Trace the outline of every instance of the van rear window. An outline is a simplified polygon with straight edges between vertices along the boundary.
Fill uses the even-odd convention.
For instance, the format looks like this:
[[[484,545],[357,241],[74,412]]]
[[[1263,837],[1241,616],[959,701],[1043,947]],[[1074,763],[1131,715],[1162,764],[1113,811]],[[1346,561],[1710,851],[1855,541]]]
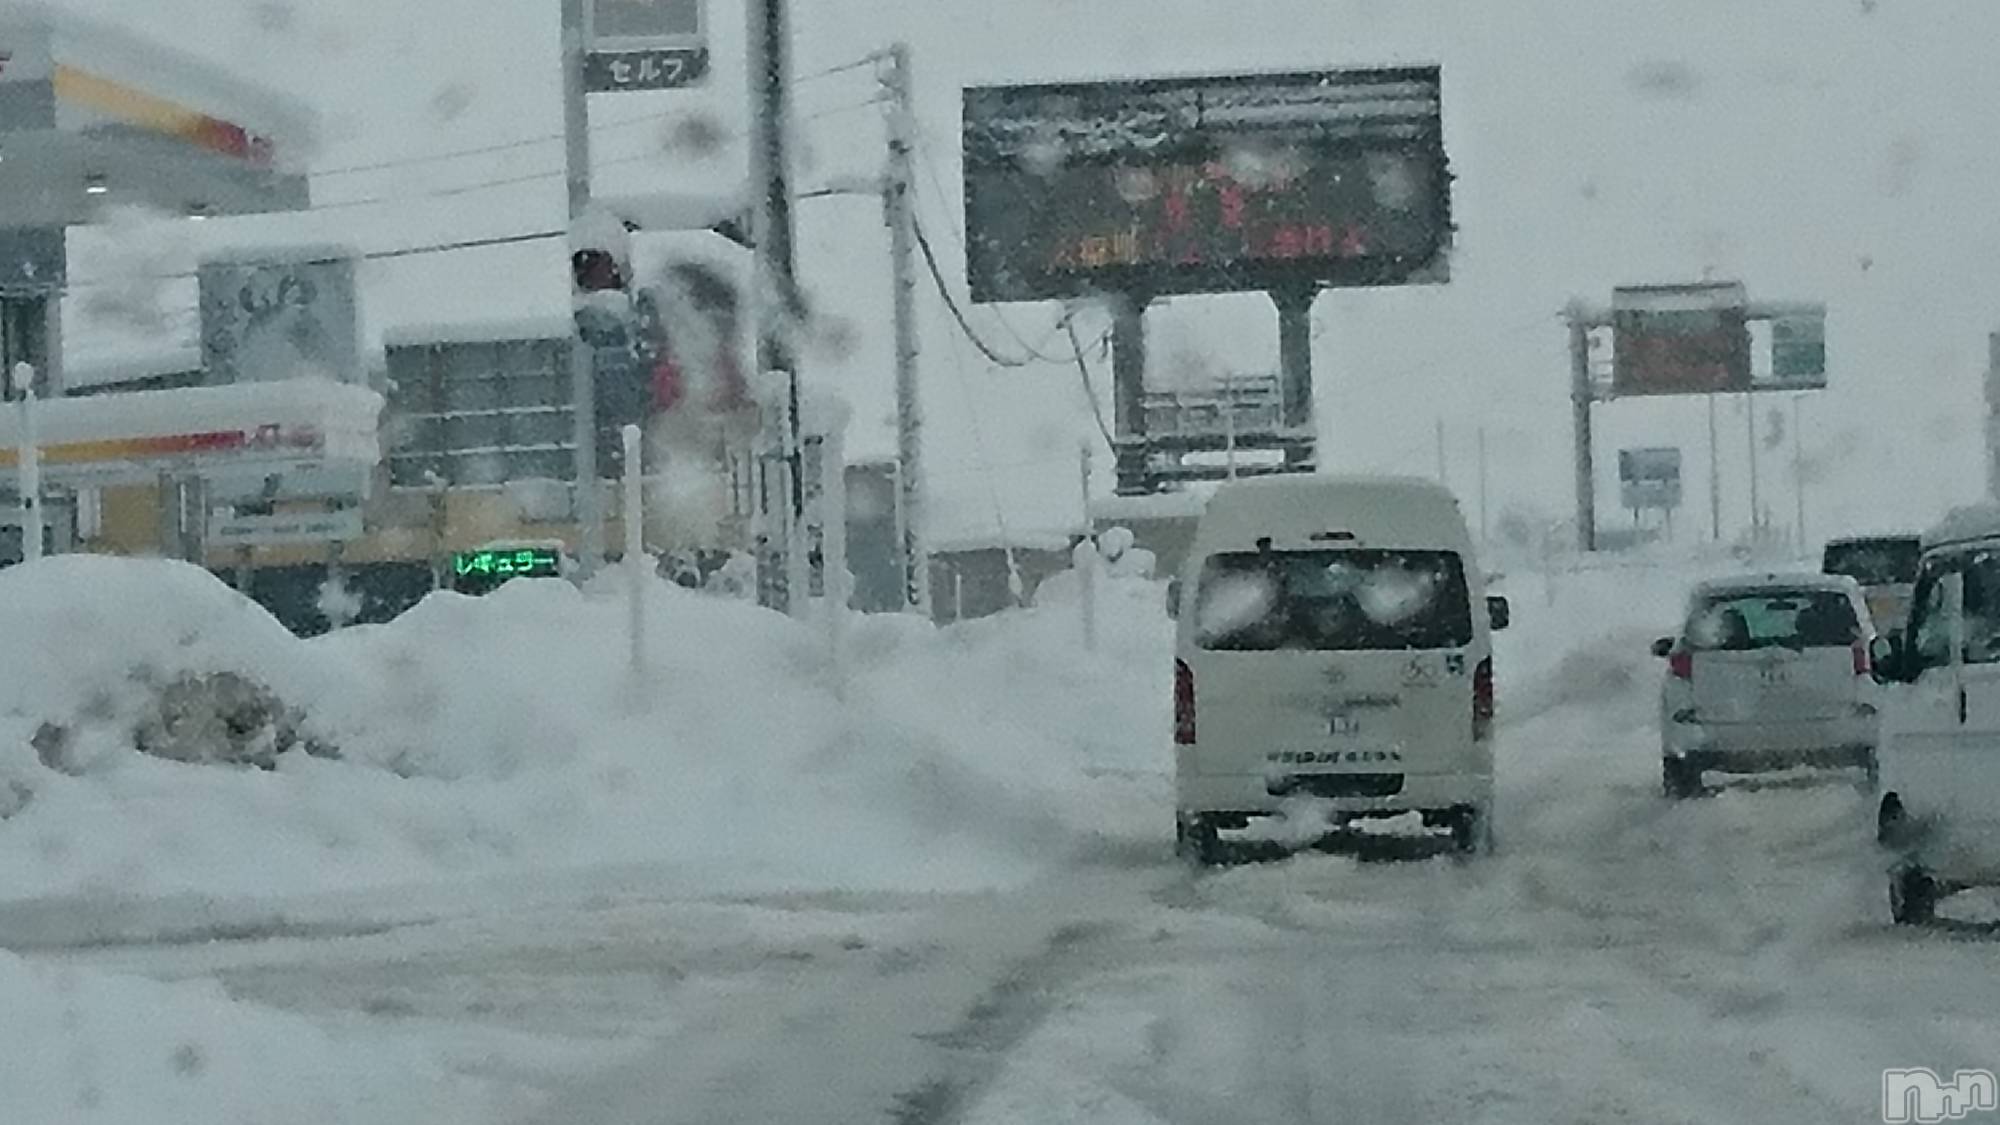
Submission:
[[[1822,573],[1850,576],[1863,586],[1903,584],[1914,582],[1920,561],[1921,543],[1917,538],[1885,538],[1830,544],[1823,554]]]
[[[1311,651],[1454,649],[1470,643],[1474,631],[1461,558],[1452,552],[1357,549],[1221,553],[1207,558],[1200,575],[1194,623],[1198,647],[1216,651],[1306,650]]]

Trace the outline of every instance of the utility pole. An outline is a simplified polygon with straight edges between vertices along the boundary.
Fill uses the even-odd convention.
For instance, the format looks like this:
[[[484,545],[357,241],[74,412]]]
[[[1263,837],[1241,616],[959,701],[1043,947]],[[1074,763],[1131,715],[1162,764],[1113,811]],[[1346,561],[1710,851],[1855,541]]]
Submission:
[[[1802,446],[1801,419],[1802,392],[1795,392],[1792,397],[1793,470],[1795,490],[1795,527],[1796,549],[1801,558],[1805,557],[1806,545],[1805,468]]]
[[[1434,420],[1436,455],[1436,479],[1441,484],[1447,484],[1447,475],[1446,430],[1444,421],[1441,416]]]
[[[1573,417],[1575,491],[1576,495],[1576,527],[1579,551],[1589,553],[1596,551],[1595,502],[1595,487],[1591,417],[1593,393],[1590,379],[1588,319],[1581,305],[1573,305],[1568,311],[1572,384],[1571,393]]]
[[[1709,461],[1709,503],[1711,515],[1711,542],[1719,542],[1721,529],[1720,510],[1721,496],[1717,434],[1716,395],[1712,392],[1707,395],[1707,426]]]
[[[574,513],[579,525],[578,564],[581,577],[587,578],[597,571],[603,562],[604,512],[598,478],[594,358],[589,344],[583,338],[581,322],[572,316],[570,355],[573,410],[574,470],[575,480]],[[590,155],[587,103],[583,71],[585,52],[585,0],[562,0],[561,21],[566,175],[569,217],[573,229],[590,206]]]
[[[36,412],[35,368],[25,361],[16,364],[12,370],[14,382],[19,391],[20,433],[18,455],[18,487],[22,508],[22,562],[31,563],[41,560],[43,553],[44,520],[41,504],[40,454]]]
[[[1095,651],[1097,644],[1096,586],[1099,556],[1089,515],[1091,492],[1092,460],[1090,444],[1087,440],[1080,444],[1080,482],[1084,513],[1084,532],[1073,553],[1073,562],[1079,572],[1083,638],[1086,651]]]
[[[1480,544],[1483,552],[1489,547],[1487,436],[1486,429],[1483,425],[1477,428],[1477,489],[1478,495]]]
[[[922,418],[917,365],[918,346],[915,309],[913,149],[916,135],[909,47],[900,41],[889,48],[883,82],[889,94],[889,153],[883,200],[891,240],[894,349],[897,429],[898,488],[895,516],[904,577],[905,608],[928,620],[932,615],[928,548],[923,534]]]
[[[776,609],[804,613],[809,591],[800,582],[805,569],[804,468],[799,374],[796,357],[788,339],[792,326],[782,322],[797,319],[801,312],[796,283],[788,137],[789,119],[789,47],[785,0],[751,0],[747,5],[748,70],[752,110],[750,162],[758,202],[753,234],[758,292],[755,315],[759,336],[757,349],[759,372],[776,373],[784,380],[786,403],[782,425],[783,455],[788,477],[788,517],[783,521],[786,577]]]
[[[1761,538],[1762,526],[1762,515],[1759,479],[1755,400],[1753,392],[1745,392],[1744,397],[1748,443],[1748,468],[1752,537],[1753,545]]]

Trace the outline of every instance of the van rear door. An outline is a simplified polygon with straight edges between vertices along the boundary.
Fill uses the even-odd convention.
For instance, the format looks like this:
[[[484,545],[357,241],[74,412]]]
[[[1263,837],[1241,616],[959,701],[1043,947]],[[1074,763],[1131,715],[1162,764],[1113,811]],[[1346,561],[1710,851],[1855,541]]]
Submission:
[[[1191,625],[1194,643],[1184,653],[1195,675],[1198,768],[1207,773],[1258,773],[1312,790],[1309,775],[1437,773],[1463,771],[1471,754],[1474,622],[1463,562],[1457,553],[1437,550],[1317,549],[1228,552],[1208,556],[1198,577]]]

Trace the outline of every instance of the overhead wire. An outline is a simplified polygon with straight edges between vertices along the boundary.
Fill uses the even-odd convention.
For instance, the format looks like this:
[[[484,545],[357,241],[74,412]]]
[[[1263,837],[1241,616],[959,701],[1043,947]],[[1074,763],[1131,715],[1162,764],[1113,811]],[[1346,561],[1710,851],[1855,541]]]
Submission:
[[[1045,363],[1064,365],[1068,364],[1068,357],[1045,355],[1041,350],[1063,327],[1059,325],[1050,331],[1039,344],[1031,344],[999,309],[994,309],[994,318],[1001,326],[1024,350],[1029,357]],[[929,147],[919,138],[913,148],[935,195],[937,205],[948,210],[949,198]],[[947,229],[963,257],[968,251],[965,238],[958,225],[948,223]],[[918,189],[920,185],[912,184],[912,189]]]
[[[561,132],[551,132],[490,144],[370,162],[310,170],[309,175],[316,177],[342,176],[452,160],[563,141],[566,135]],[[591,126],[590,133],[594,135],[658,122],[685,115],[685,108],[644,114]],[[796,77],[792,81],[793,86],[877,64],[882,52],[873,52],[863,57]]]
[[[1021,580],[1003,506],[994,477],[992,463],[978,409],[970,408],[968,414],[973,436],[975,458],[980,467],[979,472],[985,484],[1008,567],[1010,592],[1020,597]],[[961,344],[956,338],[951,338],[950,353],[954,375],[959,387],[962,400],[972,407],[972,389],[967,378]]]
[[[1101,405],[1094,386],[1091,381],[1081,342],[1074,329],[1073,317],[1066,316],[1063,321],[1074,355],[1080,378],[1097,427],[1108,449],[1115,452],[1116,444],[1111,431],[1105,421]]]

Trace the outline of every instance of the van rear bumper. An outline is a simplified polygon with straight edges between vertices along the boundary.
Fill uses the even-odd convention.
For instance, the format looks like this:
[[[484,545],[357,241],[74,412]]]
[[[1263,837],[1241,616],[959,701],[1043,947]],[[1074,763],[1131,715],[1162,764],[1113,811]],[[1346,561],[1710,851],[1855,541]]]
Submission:
[[[1197,775],[1182,774],[1176,778],[1176,805],[1182,814],[1221,813],[1257,816],[1274,814],[1287,802],[1306,795],[1324,803],[1331,811],[1358,814],[1391,814],[1415,810],[1439,809],[1490,804],[1493,791],[1492,773],[1465,773],[1387,775],[1401,778],[1390,793],[1380,773],[1325,773]],[[1315,780],[1342,777],[1353,778],[1353,784],[1318,785]],[[1323,791],[1350,795],[1319,796]]]

